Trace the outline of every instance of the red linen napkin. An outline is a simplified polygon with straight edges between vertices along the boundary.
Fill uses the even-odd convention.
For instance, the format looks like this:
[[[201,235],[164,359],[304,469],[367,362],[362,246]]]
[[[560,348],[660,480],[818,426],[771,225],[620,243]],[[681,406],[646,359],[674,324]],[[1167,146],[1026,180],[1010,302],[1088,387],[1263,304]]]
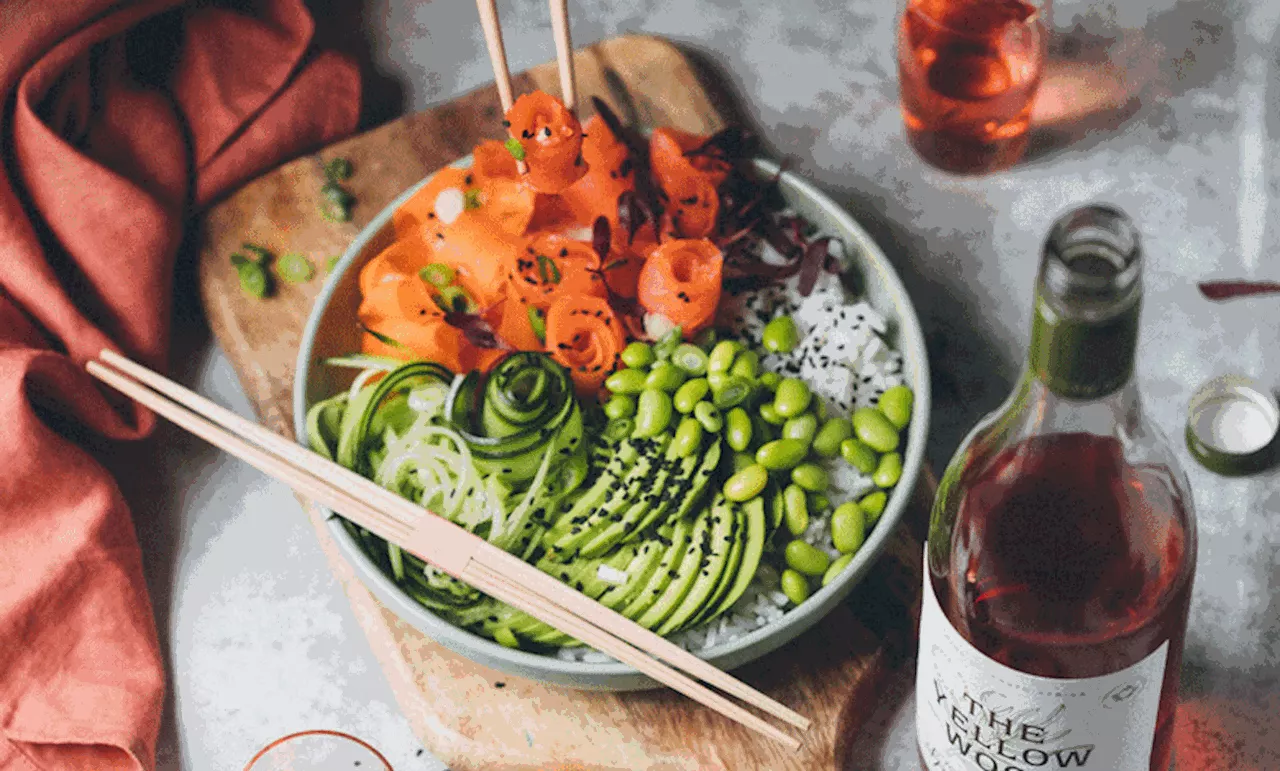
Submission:
[[[108,344],[159,368],[165,364],[173,264],[189,216],[208,202],[268,167],[348,133],[356,125],[360,90],[357,69],[342,56],[312,50],[313,21],[301,0],[232,0],[181,5],[175,0],[0,0],[0,143],[4,164],[0,168],[0,770],[151,769],[165,680],[130,513],[113,479],[82,445],[97,435],[113,440],[141,437],[151,429],[152,416],[107,398],[81,367]]]

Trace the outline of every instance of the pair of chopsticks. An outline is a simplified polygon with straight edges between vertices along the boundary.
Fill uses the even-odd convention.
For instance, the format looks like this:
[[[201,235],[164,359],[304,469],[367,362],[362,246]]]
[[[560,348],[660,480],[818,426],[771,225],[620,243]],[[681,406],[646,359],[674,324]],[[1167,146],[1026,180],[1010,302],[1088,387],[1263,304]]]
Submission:
[[[477,0],[477,5],[503,112],[507,112],[512,105],[514,97],[500,26],[498,21],[495,0]],[[556,49],[562,100],[567,109],[574,112],[576,99],[573,57],[569,28],[567,0],[549,0],[553,34]]]
[[[796,750],[798,740],[705,684],[711,685],[776,718],[804,730],[810,721],[760,692],[479,537],[355,473],[263,427],[108,349],[86,365],[90,374],[181,427],[246,462],[382,538],[396,544],[435,567],[605,653],[739,723]]]

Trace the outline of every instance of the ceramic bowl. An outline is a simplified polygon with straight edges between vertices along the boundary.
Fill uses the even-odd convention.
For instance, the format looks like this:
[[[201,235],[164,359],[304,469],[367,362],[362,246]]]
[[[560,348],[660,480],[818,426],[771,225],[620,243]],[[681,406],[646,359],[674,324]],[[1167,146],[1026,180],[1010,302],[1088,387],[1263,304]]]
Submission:
[[[772,652],[816,624],[858,585],[881,554],[909,503],[922,466],[930,413],[930,382],[926,352],[918,318],[904,287],[886,256],[855,219],[816,187],[793,173],[783,172],[779,183],[785,202],[824,233],[840,237],[869,303],[889,319],[889,340],[903,355],[903,373],[915,395],[914,410],[908,433],[901,481],[891,494],[881,519],[848,567],[834,581],[776,621],[736,639],[718,644],[697,655],[722,669],[730,670]],[[655,687],[659,684],[629,666],[613,661],[605,663],[577,662],[505,647],[446,622],[411,599],[367,556],[337,518],[329,518],[331,535],[370,591],[403,620],[455,653],[507,674],[581,689],[634,690]],[[306,325],[297,361],[293,404],[296,435],[303,437],[307,408],[349,385],[354,371],[324,366],[324,359],[359,350],[359,333],[354,322],[360,299],[357,279],[361,266],[393,242],[392,212],[427,182],[426,178],[390,203],[358,234],[327,279]],[[759,159],[754,164],[763,176],[778,172],[776,163]],[[466,166],[469,158],[455,164]]]

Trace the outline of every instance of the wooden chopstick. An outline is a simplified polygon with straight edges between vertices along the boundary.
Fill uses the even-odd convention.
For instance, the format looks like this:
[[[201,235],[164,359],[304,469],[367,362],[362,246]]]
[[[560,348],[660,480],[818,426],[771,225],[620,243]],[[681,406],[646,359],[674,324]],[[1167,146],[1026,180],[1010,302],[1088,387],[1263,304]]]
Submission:
[[[514,100],[512,87],[501,30],[498,21],[495,0],[477,0],[477,6],[491,64],[495,75],[495,79],[503,112],[510,110]]]
[[[576,89],[575,82],[573,52],[570,35],[567,0],[549,0],[551,21],[556,49],[560,84],[562,93],[562,102],[571,113],[575,110]]]
[[[477,6],[491,64],[494,73],[501,106],[504,115],[510,111],[514,101],[514,95],[500,26],[498,20],[495,0],[477,0]],[[522,175],[528,172],[527,162],[520,160],[516,160],[517,172]]]
[[[90,361],[89,372],[189,430],[334,509],[370,519],[365,527],[464,581],[478,575],[483,582],[495,577],[512,582],[524,595],[509,602],[518,607],[531,594],[545,605],[551,605],[601,628],[607,639],[598,647],[633,666],[637,655],[661,668],[644,672],[720,712],[721,703],[707,704],[706,694],[722,700],[718,694],[663,679],[676,673],[635,649],[634,645],[790,724],[806,730],[810,721],[758,691],[500,549],[348,469],[330,461],[112,351],[104,350],[99,357],[111,367]],[[745,711],[741,713],[760,722],[751,728],[772,727]],[[538,618],[542,607],[522,608]],[[228,433],[204,421],[206,417],[233,433]],[[595,646],[594,642],[565,629],[567,633]],[[740,715],[727,715],[741,723]],[[257,448],[241,437],[257,442]]]

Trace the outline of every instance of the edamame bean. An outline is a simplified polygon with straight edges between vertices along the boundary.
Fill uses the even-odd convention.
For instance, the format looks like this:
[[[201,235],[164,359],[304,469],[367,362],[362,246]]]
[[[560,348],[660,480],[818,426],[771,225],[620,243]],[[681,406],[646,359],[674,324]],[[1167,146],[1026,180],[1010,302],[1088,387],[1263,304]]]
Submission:
[[[762,445],[774,440],[778,438],[777,427],[767,422],[758,414],[749,413],[753,430],[752,437],[752,442],[757,448]]]
[[[672,441],[671,448],[676,457],[685,458],[690,456],[699,449],[703,435],[703,427],[695,418],[686,417],[681,421]]]
[[[873,449],[883,453],[898,449],[899,437],[898,431],[885,415],[877,409],[864,407],[856,410],[852,417],[852,424],[856,435],[860,440]]]
[[[745,410],[739,407],[735,407],[728,412],[725,417],[726,429],[726,436],[729,446],[736,451],[741,452],[745,451],[750,444],[752,436],[752,427],[750,418]]]
[[[763,491],[768,481],[768,473],[765,468],[757,464],[752,464],[732,475],[725,483],[723,487],[723,493],[730,501],[742,502],[755,497]]]
[[[887,389],[880,397],[878,401],[878,408],[899,431],[906,427],[910,420],[914,399],[914,395],[911,389],[903,385],[898,385]]]
[[[729,371],[733,375],[748,379],[753,379],[757,377],[759,368],[759,356],[753,350],[744,350],[737,355]]]
[[[828,555],[810,544],[802,540],[793,540],[785,546],[784,555],[785,561],[790,568],[804,574],[812,576],[820,576],[826,571],[830,564],[830,559]]]
[[[800,573],[791,569],[786,569],[781,576],[781,589],[784,595],[795,605],[800,605],[810,596],[810,590],[807,579]]]
[[[804,442],[794,439],[778,439],[762,445],[756,452],[756,461],[765,468],[772,471],[791,469],[801,462],[807,454],[807,447]]]
[[[858,501],[859,508],[864,512],[865,529],[869,530],[873,528],[884,511],[888,497],[884,491],[876,491],[866,496]]]
[[[749,453],[738,452],[733,454],[733,473],[737,473],[747,467],[755,464],[754,456]]]
[[[800,337],[796,324],[792,318],[784,315],[775,318],[766,325],[762,332],[762,345],[768,350],[775,353],[790,353],[798,345]]]
[[[775,395],[774,406],[778,414],[784,418],[794,417],[804,412],[808,407],[812,399],[812,392],[804,381],[794,378],[785,378],[780,382]]]
[[[615,419],[629,417],[634,415],[636,410],[636,404],[635,399],[628,395],[622,394],[615,394],[605,403],[604,410],[606,416],[611,419]]]
[[[807,505],[807,500],[804,490],[793,484],[788,486],[783,490],[784,521],[789,532],[794,536],[800,536],[808,529],[809,521],[809,515]]]
[[[692,376],[701,376],[707,372],[708,355],[698,346],[686,343],[678,346],[672,355],[671,361],[686,373]]]
[[[711,402],[701,401],[695,405],[693,413],[695,418],[700,422],[707,431],[712,433],[719,432],[723,426],[723,418],[720,412]]]
[[[655,389],[646,389],[641,392],[638,400],[635,435],[639,437],[655,437],[667,429],[672,419],[673,407],[671,398],[666,392]]]
[[[872,474],[875,470],[878,462],[876,453],[856,438],[847,438],[840,443],[840,453],[844,460],[864,474]]]
[[[647,376],[645,382],[645,389],[655,389],[670,393],[676,391],[685,381],[687,376],[684,371],[670,362],[662,361],[654,365]]]
[[[652,348],[649,344],[640,341],[636,341],[627,345],[619,356],[627,367],[639,369],[648,367],[656,360]]]
[[[823,576],[821,582],[824,587],[830,583],[851,563],[854,556],[853,554],[844,554],[833,561]]]
[[[653,344],[653,353],[657,361],[664,361],[669,360],[672,354],[682,341],[682,327],[677,325],[669,331]]]
[[[899,481],[902,471],[902,456],[896,452],[886,453],[881,457],[872,478],[875,484],[881,488],[891,488]]]
[[[610,374],[605,381],[605,385],[612,393],[637,394],[645,389],[646,372],[639,369],[623,369]]]
[[[830,458],[839,454],[841,443],[852,436],[853,430],[850,421],[838,418],[832,418],[824,423],[815,436],[812,443],[812,450],[821,457]]]
[[[817,512],[821,512],[827,510],[830,506],[830,501],[828,497],[821,493],[811,493],[808,497],[810,510]]]
[[[840,505],[832,515],[830,522],[830,527],[833,544],[841,553],[850,554],[857,551],[862,545],[865,535],[865,524],[863,512],[857,503],[850,501]]]
[[[772,401],[761,405],[759,412],[761,417],[769,424],[780,426],[785,423],[786,418],[782,417],[777,411]]]
[[[782,429],[782,437],[799,440],[809,446],[814,439],[817,429],[817,417],[808,413],[787,420]]]
[[[676,410],[682,414],[691,414],[698,403],[706,396],[710,389],[708,382],[705,378],[694,378],[683,383],[675,393],[673,401]]]
[[[815,396],[813,401],[814,409],[813,409],[819,422],[825,421],[828,416],[828,410],[825,401],[820,398]]]
[[[714,346],[708,358],[708,373],[729,372],[734,359],[742,348],[741,344],[733,340],[724,340]]]
[[[777,372],[765,372],[760,374],[758,379],[761,385],[762,385],[771,391],[775,391],[782,378]]]
[[[792,469],[791,476],[793,482],[803,488],[812,492],[824,492],[830,483],[826,470],[814,463],[803,463]]]
[[[755,390],[752,382],[746,378],[730,374],[721,381],[718,389],[714,383],[712,389],[713,400],[716,406],[721,409],[728,409],[736,406],[747,400]]]

